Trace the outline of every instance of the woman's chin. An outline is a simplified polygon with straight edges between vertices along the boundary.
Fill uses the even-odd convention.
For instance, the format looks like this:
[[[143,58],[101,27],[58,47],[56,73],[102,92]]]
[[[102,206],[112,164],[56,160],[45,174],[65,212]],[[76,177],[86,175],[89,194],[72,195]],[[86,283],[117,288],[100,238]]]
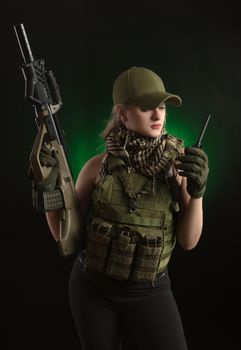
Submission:
[[[162,130],[160,129],[150,129],[149,131],[148,129],[147,136],[155,138],[158,137],[160,137],[162,133]]]
[[[162,133],[162,129],[156,129],[148,128],[143,129],[145,130],[138,129],[140,130],[133,130],[133,129],[131,130],[138,134],[142,136],[149,137],[154,137],[152,138],[160,137]]]

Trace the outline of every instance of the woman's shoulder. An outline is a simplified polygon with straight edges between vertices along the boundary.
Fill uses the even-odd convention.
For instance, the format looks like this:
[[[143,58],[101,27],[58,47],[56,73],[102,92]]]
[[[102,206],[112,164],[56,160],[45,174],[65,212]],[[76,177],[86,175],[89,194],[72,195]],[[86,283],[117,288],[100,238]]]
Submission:
[[[168,143],[172,145],[179,153],[183,153],[184,151],[184,140],[172,134],[166,133],[165,136],[166,141],[168,141]]]
[[[101,165],[104,161],[106,158],[108,154],[107,152],[103,152],[103,153],[98,154],[92,157],[87,161],[82,169],[82,171],[95,172],[94,170],[98,171],[98,170],[101,166]]]
[[[81,209],[83,213],[86,213],[90,205],[92,193],[94,188],[96,184],[96,179],[98,178],[102,162],[105,156],[106,152],[103,152],[103,153],[95,155],[88,160],[82,168],[78,176],[75,186]]]

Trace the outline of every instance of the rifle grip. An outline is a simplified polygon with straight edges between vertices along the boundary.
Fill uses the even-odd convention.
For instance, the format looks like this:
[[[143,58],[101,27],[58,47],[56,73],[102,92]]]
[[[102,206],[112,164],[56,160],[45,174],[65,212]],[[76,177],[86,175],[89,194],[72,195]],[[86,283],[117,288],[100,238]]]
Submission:
[[[39,127],[38,133],[34,143],[30,156],[30,162],[34,177],[35,181],[40,182],[48,177],[52,169],[51,167],[47,168],[47,167],[41,165],[39,158],[40,151],[43,143],[44,136],[47,132],[46,128],[44,123],[41,123]]]

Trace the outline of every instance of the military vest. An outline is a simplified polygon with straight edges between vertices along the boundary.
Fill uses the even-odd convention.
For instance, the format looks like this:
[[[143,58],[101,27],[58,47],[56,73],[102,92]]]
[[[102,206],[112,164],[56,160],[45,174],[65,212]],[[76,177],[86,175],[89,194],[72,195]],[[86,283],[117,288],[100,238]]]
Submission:
[[[173,209],[173,201],[165,174],[162,173],[155,179],[133,172],[128,173],[124,161],[110,153],[107,158],[109,173],[97,185],[93,193],[93,204],[92,219],[89,226],[87,239],[86,258],[87,268],[97,270],[117,279],[146,280],[154,280],[157,274],[161,272],[166,268],[175,244],[175,219],[176,215]]]

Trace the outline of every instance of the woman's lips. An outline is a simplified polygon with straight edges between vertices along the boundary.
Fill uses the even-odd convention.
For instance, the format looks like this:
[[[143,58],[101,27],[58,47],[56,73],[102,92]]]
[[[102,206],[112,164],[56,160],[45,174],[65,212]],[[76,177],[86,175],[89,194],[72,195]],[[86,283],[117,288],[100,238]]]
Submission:
[[[155,129],[158,129],[162,127],[162,124],[153,124],[152,123],[151,128]]]

